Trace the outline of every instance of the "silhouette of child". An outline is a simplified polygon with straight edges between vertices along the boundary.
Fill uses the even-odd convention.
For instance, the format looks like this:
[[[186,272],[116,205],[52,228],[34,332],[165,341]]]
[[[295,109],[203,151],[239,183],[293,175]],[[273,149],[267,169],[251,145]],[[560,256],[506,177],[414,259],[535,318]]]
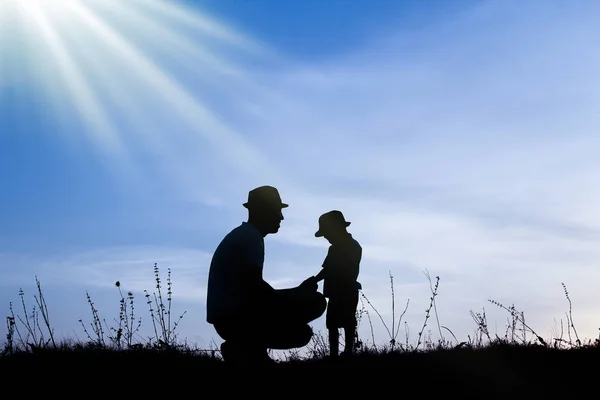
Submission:
[[[319,216],[319,228],[314,237],[323,237],[331,243],[326,257],[322,265],[322,269],[315,277],[316,282],[324,280],[323,293],[328,299],[326,315],[326,325],[329,335],[330,355],[334,357],[338,356],[339,346],[339,329],[344,329],[345,347],[342,355],[352,355],[354,348],[354,341],[357,323],[356,314],[359,292],[362,285],[357,281],[362,253],[362,249],[360,245],[346,229],[351,223],[346,221],[342,213],[336,209]]]

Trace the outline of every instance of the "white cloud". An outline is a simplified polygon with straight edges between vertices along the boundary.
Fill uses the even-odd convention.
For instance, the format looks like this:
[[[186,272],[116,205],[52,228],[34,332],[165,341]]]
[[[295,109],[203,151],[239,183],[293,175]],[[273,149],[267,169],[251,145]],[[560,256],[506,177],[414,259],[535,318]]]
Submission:
[[[116,281],[120,281],[125,289],[140,292],[147,290],[150,294],[156,290],[156,284],[153,268],[156,262],[162,284],[162,290],[166,293],[168,268],[172,273],[173,290],[177,297],[185,301],[203,302],[206,294],[205,285],[211,254],[197,249],[181,248],[166,248],[143,246],[138,247],[120,247],[76,253],[47,262],[40,271],[44,278],[56,284],[74,284],[78,286],[84,286],[104,288],[114,287]],[[59,271],[57,275],[53,277],[53,271]]]
[[[560,318],[567,306],[559,282],[566,282],[572,297],[579,291],[581,312],[600,320],[600,313],[592,306],[600,300],[588,283],[598,278],[595,265],[600,255],[596,245],[600,232],[600,222],[595,207],[600,197],[600,164],[595,156],[600,148],[597,111],[600,61],[594,39],[600,32],[591,15],[598,16],[597,8],[563,10],[554,3],[536,3],[514,14],[514,8],[493,2],[431,30],[397,36],[348,57],[318,65],[306,65],[270,76],[272,86],[289,98],[289,102],[263,105],[272,114],[255,125],[265,139],[257,142],[290,178],[279,186],[290,205],[280,233],[274,237],[272,246],[295,244],[323,256],[314,237],[318,215],[330,209],[341,209],[353,223],[349,229],[366,248],[361,276],[369,282],[364,291],[385,305],[387,293],[387,271],[391,270],[400,286],[405,275],[412,285],[424,268],[441,276],[447,325],[458,322],[455,332],[468,333],[474,326],[464,306],[490,308],[487,298],[515,304],[530,314],[530,322],[544,332],[554,317]],[[428,299],[426,283],[402,288],[410,297]],[[581,322],[587,335],[596,335],[595,322]],[[401,50],[410,38],[412,45],[408,53]],[[499,17],[516,16],[508,23]],[[505,316],[499,313],[500,325]]]

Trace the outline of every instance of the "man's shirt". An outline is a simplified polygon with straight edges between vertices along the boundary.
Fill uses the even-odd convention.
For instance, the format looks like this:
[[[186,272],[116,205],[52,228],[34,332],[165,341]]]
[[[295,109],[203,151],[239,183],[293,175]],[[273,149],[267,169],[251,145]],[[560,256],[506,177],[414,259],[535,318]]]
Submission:
[[[210,266],[208,279],[206,311],[207,315],[207,322],[214,323],[219,320],[230,316],[234,316],[248,306],[249,302],[256,297],[261,285],[266,285],[262,277],[262,273],[264,261],[264,239],[261,233],[249,223],[244,222],[226,235],[218,246],[213,255]]]

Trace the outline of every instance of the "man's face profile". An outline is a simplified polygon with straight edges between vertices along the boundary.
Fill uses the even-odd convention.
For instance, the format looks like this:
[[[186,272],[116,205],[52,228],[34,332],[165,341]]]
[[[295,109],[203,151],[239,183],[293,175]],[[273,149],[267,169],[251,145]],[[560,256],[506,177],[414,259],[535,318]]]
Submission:
[[[277,233],[281,225],[281,221],[284,219],[282,210],[278,205],[273,207],[269,207],[266,218],[265,219],[267,223],[268,233]]]
[[[266,204],[256,208],[256,214],[259,219],[262,226],[266,233],[278,233],[282,220],[284,219],[282,209],[279,204]]]

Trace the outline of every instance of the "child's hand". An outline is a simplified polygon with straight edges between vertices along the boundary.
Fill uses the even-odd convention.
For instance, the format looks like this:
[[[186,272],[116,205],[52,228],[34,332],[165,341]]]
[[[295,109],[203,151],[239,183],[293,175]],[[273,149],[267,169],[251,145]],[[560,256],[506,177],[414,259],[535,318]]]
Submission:
[[[299,287],[304,290],[311,291],[317,291],[318,287],[318,285],[315,277],[311,276],[302,282]]]

